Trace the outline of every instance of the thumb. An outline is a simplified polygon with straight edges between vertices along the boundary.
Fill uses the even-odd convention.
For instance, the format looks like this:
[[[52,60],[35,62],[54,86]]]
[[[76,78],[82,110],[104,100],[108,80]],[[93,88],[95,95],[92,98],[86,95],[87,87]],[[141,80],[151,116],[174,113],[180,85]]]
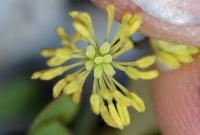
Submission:
[[[193,63],[185,65],[180,69],[165,73],[161,73],[160,77],[156,79],[152,82],[152,89],[151,94],[156,116],[158,122],[162,132],[166,135],[199,135],[200,131],[200,69],[200,55],[197,55]]]
[[[149,13],[142,11],[134,4],[134,0],[90,0],[94,3],[100,7],[104,9],[107,4],[114,4],[116,8],[116,19],[120,20],[123,14],[128,11],[131,12],[136,12],[140,11],[142,14],[143,18],[142,25],[139,30],[141,32],[145,35],[151,37],[164,39],[170,41],[178,42],[181,43],[192,44],[200,46],[200,25],[181,26],[170,24],[166,22],[149,15]],[[200,9],[200,4],[196,4],[196,0],[188,0],[187,2],[190,4],[185,4],[186,7],[192,10],[197,11],[193,9],[199,8],[198,9]],[[184,4],[182,4],[177,6],[181,9],[182,8],[184,8]]]

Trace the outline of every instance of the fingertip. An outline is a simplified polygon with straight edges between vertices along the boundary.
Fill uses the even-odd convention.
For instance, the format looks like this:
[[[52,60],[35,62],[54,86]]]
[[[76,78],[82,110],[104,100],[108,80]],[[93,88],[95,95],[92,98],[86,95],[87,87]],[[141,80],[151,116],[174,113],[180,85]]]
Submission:
[[[180,69],[161,74],[159,78],[155,79],[152,83],[152,87],[151,94],[153,104],[157,120],[162,131],[166,135],[198,135],[200,132],[200,69],[200,55],[198,55],[193,63],[185,65]]]
[[[114,4],[116,8],[116,13],[115,18],[118,20],[120,20],[124,13],[128,11],[133,13],[134,12],[141,12],[143,16],[143,22],[139,30],[139,32],[140,32],[147,36],[157,38],[164,39],[168,41],[170,41],[187,44],[191,44],[195,45],[200,46],[200,25],[183,26],[179,26],[173,25],[157,19],[153,17],[147,13],[143,11],[138,7],[134,4],[132,0],[123,0],[125,1],[119,0],[91,0],[92,2],[101,8],[104,9],[107,4]]]

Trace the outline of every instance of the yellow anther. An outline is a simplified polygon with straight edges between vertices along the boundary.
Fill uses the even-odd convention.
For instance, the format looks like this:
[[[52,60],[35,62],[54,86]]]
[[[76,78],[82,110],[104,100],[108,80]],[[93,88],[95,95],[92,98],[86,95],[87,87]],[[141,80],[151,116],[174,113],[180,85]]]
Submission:
[[[104,63],[103,62],[103,57],[99,56],[95,58],[95,63],[98,64]]]
[[[132,100],[131,104],[133,108],[134,108],[139,112],[144,112],[145,110],[145,106],[143,101],[140,97],[135,94],[131,92],[129,95],[130,99]]]
[[[92,109],[95,114],[99,114],[100,112],[100,100],[101,100],[99,95],[97,94],[92,94],[90,97],[90,102]]]
[[[111,65],[109,64],[104,64],[103,67],[104,72],[108,75],[113,76],[114,76],[116,72],[115,71]]]
[[[122,121],[113,103],[110,103],[108,106],[108,107],[110,114],[116,123],[119,128],[122,129],[124,128],[123,125]]]
[[[78,84],[78,80],[74,80],[72,81],[67,84],[66,85],[64,88],[64,93],[68,95],[69,95],[76,92],[81,89],[81,87],[79,83]]]
[[[104,42],[100,49],[101,54],[105,54],[109,53],[110,49],[110,44],[108,42]]]
[[[94,77],[96,78],[100,78],[102,76],[103,72],[103,70],[101,66],[98,66],[94,68]]]
[[[53,88],[53,96],[54,98],[58,97],[65,86],[66,84],[66,80],[65,79],[61,79],[61,80],[57,82]]]
[[[93,61],[91,60],[92,61],[88,61],[85,63],[86,69],[87,70],[89,71],[90,69],[91,71],[94,65]]]
[[[110,54],[106,54],[108,55],[103,56],[103,62],[107,63],[111,63],[112,61],[112,55]]]
[[[155,63],[156,57],[157,56],[153,55],[151,56],[147,56],[136,61],[136,65],[140,68],[146,68],[150,66]]]
[[[86,51],[86,56],[90,58],[93,58],[94,57],[96,52],[94,47],[91,45],[89,46],[88,47]]]

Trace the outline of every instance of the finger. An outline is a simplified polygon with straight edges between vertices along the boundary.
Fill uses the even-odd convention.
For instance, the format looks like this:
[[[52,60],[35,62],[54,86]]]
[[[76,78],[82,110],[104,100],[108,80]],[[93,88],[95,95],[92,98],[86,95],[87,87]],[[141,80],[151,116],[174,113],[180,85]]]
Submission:
[[[155,79],[152,83],[152,89],[151,94],[157,120],[162,131],[166,135],[198,135],[200,132],[200,69],[200,55],[198,55],[193,63],[184,66],[178,70],[172,71],[166,73],[162,73],[159,78]]]
[[[181,43],[190,44],[192,44],[200,46],[200,25],[181,26],[177,25],[170,24],[164,21],[159,20],[149,15],[145,12],[140,10],[131,0],[92,0],[95,4],[102,8],[104,8],[106,5],[111,3],[115,5],[117,14],[116,15],[116,19],[120,20],[123,14],[128,11],[131,12],[142,12],[143,16],[143,22],[141,27],[139,31],[146,35],[147,36],[164,39],[169,41],[173,41]],[[197,8],[200,8],[200,6],[198,3],[199,7]],[[193,2],[194,0],[190,1]]]

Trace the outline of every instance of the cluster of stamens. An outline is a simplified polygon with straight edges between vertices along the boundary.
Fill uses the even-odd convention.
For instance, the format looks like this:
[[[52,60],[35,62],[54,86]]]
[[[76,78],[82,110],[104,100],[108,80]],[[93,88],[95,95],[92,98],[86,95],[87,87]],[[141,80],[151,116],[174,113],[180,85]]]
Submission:
[[[94,77],[97,78],[101,77],[103,73],[113,76],[115,74],[115,70],[113,68],[111,64],[112,60],[112,55],[110,53],[110,44],[108,42],[104,42],[102,46],[100,47],[102,48],[95,48],[95,47],[91,45],[87,47],[86,53],[85,53],[87,57],[87,61],[85,65],[87,70],[92,70],[94,67]]]

